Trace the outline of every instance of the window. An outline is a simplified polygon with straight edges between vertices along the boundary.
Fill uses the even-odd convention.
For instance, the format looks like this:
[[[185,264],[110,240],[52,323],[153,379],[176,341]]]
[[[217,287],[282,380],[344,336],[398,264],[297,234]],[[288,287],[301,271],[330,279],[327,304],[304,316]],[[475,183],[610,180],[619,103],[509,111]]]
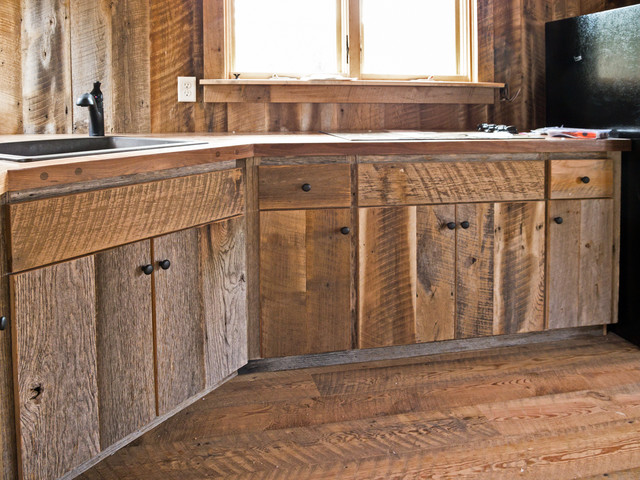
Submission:
[[[473,76],[472,62],[475,25],[475,0],[227,0],[228,59],[229,75],[240,74],[241,78],[300,77],[310,75],[320,77],[340,76],[367,79],[425,79],[470,81]]]

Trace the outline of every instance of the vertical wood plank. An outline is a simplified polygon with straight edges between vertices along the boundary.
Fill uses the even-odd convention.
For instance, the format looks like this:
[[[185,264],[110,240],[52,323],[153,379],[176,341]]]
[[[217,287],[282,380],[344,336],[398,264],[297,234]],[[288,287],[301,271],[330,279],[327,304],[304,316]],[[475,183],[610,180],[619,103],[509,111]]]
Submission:
[[[6,240],[8,235],[4,232],[5,218],[5,209],[0,207],[0,223],[3,229],[0,238],[0,312],[8,318],[9,324],[8,328],[0,334],[0,393],[0,443],[0,477],[4,480],[12,480],[18,477],[17,460],[17,453],[14,392],[13,363],[11,338],[14,327],[10,307],[8,265]]]
[[[14,328],[14,354],[18,399],[22,478],[57,478],[100,452],[98,410],[98,389],[96,377],[96,329],[94,257],[84,257],[80,259],[12,276],[12,297]]]
[[[75,0],[70,3],[71,33],[71,63],[72,85],[73,115],[73,133],[88,133],[89,115],[88,108],[75,106],[75,100],[82,94],[92,90],[94,82],[98,81],[102,83],[101,87],[104,97],[105,133],[113,132],[114,111],[116,107],[113,101],[113,86],[121,79],[113,79],[111,73],[111,58],[113,42],[111,25],[112,19],[111,0]],[[120,38],[115,37],[116,43]]]
[[[72,133],[72,114],[73,110],[71,102],[72,91],[71,83],[70,42],[69,0],[22,0],[22,76],[24,132],[37,134],[46,133]]]
[[[478,40],[478,81],[485,82],[493,82],[494,76],[494,5],[494,0],[479,0],[477,4]]]
[[[153,274],[155,291],[156,319],[155,323],[157,360],[156,361],[158,414],[164,414],[205,388],[204,343],[204,332],[199,272],[199,242],[197,229],[189,229],[153,239],[152,258],[155,270]],[[158,267],[158,262],[167,259],[171,261],[170,270],[163,270]]]
[[[582,200],[581,205],[580,268],[578,324],[582,326],[612,323],[612,293],[613,289],[612,278],[614,245],[613,228],[613,199],[601,199],[599,200]]]
[[[150,262],[150,240],[127,245],[99,253],[95,257],[96,283],[97,341],[100,442],[103,449],[137,430],[152,420],[156,413],[155,390],[154,355],[151,284],[151,277],[143,274],[140,267]]]
[[[621,152],[610,152],[609,155],[614,166],[613,185],[614,196],[613,201],[613,258],[613,267],[612,276],[613,280],[612,305],[612,322],[616,324],[619,320],[619,295],[620,273],[621,212],[621,178],[622,170],[621,159],[622,155]]]
[[[455,275],[456,271],[455,260],[455,230],[448,229],[447,224],[455,221],[455,205],[439,205],[435,206],[417,206],[416,221],[416,231],[417,235],[416,248],[417,273],[416,312],[416,342],[424,342],[446,340],[455,338]]]
[[[497,335],[540,331],[544,329],[545,255],[545,202],[527,202],[523,203],[495,203],[494,282],[494,312],[493,333]]]
[[[247,339],[247,310],[245,224],[244,216],[227,220],[199,228],[200,274],[203,310],[204,314],[206,387],[213,386],[246,364],[248,360]]]
[[[386,346],[411,344],[416,342],[416,241],[416,207],[396,207],[394,208],[363,208],[359,210],[359,259],[360,263],[359,292],[359,348],[369,348]]]
[[[561,201],[557,200],[549,202],[548,225],[548,288],[547,292],[548,314],[548,328],[551,329],[577,326],[579,296],[580,253],[581,201]],[[562,223],[558,224],[553,220],[561,217]]]
[[[204,74],[206,79],[227,78],[225,55],[225,23],[224,0],[203,0],[203,27],[204,34],[203,38],[204,50]]]
[[[456,237],[456,301],[457,313],[456,338],[467,338],[493,334],[494,244],[494,204],[461,204],[456,206],[456,216],[459,224]],[[466,221],[471,225],[466,229],[462,228],[461,224]]]
[[[247,284],[248,346],[248,358],[251,360],[260,358],[261,354],[260,347],[260,241],[246,241],[247,250],[246,257]],[[245,161],[245,169],[246,239],[260,239],[260,218],[258,208],[258,166],[260,162],[260,158],[250,158]]]
[[[111,4],[112,21],[111,22],[113,43],[111,73],[113,81],[111,102],[116,105],[117,111],[113,120],[113,132],[118,133],[147,133],[151,132],[150,109],[150,5],[149,0],[120,0]]]
[[[23,132],[22,112],[21,33],[21,0],[3,0],[0,4],[0,37],[2,41],[0,48],[0,134],[19,134]]]

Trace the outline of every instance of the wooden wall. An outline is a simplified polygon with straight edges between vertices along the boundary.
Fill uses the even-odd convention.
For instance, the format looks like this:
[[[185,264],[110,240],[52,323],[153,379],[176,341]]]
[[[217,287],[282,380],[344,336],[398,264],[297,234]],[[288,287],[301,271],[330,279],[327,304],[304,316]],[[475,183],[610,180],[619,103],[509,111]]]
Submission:
[[[511,95],[518,95],[512,102],[498,101],[492,106],[439,105],[329,104],[203,104],[201,92],[197,104],[177,103],[177,75],[192,75],[202,79],[204,73],[202,30],[203,0],[3,0],[0,4],[0,133],[63,133],[87,131],[88,112],[74,105],[75,97],[91,89],[94,80],[102,80],[106,109],[106,129],[107,133],[263,131],[311,131],[325,129],[467,129],[483,121],[514,124],[523,130],[544,124],[544,22],[640,2],[624,0],[479,0],[480,34],[480,80],[509,83]]]

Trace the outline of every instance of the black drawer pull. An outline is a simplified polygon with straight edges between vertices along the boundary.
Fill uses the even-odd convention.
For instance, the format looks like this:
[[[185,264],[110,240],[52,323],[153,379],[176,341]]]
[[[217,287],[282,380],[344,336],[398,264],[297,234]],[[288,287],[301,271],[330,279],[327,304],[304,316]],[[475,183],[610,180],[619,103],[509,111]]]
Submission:
[[[153,265],[149,264],[141,267],[140,267],[142,271],[145,275],[150,275],[153,273],[154,269]]]
[[[468,221],[464,221],[460,223],[460,224],[463,229],[468,229],[470,227],[470,223]]]
[[[579,179],[583,182],[582,183],[586,184],[590,183],[590,177],[586,176],[583,177],[580,178],[582,179]]]
[[[311,189],[311,185],[307,183],[306,183],[301,186],[303,187],[301,187],[304,192],[309,192]]]
[[[456,226],[455,222],[450,222],[446,224],[446,225],[449,230],[454,230]]]
[[[561,217],[556,217],[553,219],[555,223],[559,225],[563,223],[563,218]]]

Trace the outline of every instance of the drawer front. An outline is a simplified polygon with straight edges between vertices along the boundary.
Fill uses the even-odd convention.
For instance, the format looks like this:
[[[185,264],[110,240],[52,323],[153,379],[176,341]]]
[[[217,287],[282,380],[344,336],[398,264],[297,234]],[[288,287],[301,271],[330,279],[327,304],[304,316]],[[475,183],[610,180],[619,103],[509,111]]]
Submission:
[[[16,204],[8,205],[10,239],[11,271],[16,272],[84,255],[116,246],[241,214],[244,212],[244,182],[241,168],[146,183],[75,194]]]
[[[591,160],[551,160],[550,198],[555,199],[611,197],[613,193],[613,162],[607,159]]]
[[[531,161],[459,162],[392,163],[358,164],[359,206],[409,205],[488,201],[535,200],[544,199],[545,166],[542,160]]]
[[[330,165],[276,166],[259,166],[259,208],[264,210],[277,209],[293,209],[323,207],[349,207],[351,203],[351,183],[350,164],[334,164]]]

